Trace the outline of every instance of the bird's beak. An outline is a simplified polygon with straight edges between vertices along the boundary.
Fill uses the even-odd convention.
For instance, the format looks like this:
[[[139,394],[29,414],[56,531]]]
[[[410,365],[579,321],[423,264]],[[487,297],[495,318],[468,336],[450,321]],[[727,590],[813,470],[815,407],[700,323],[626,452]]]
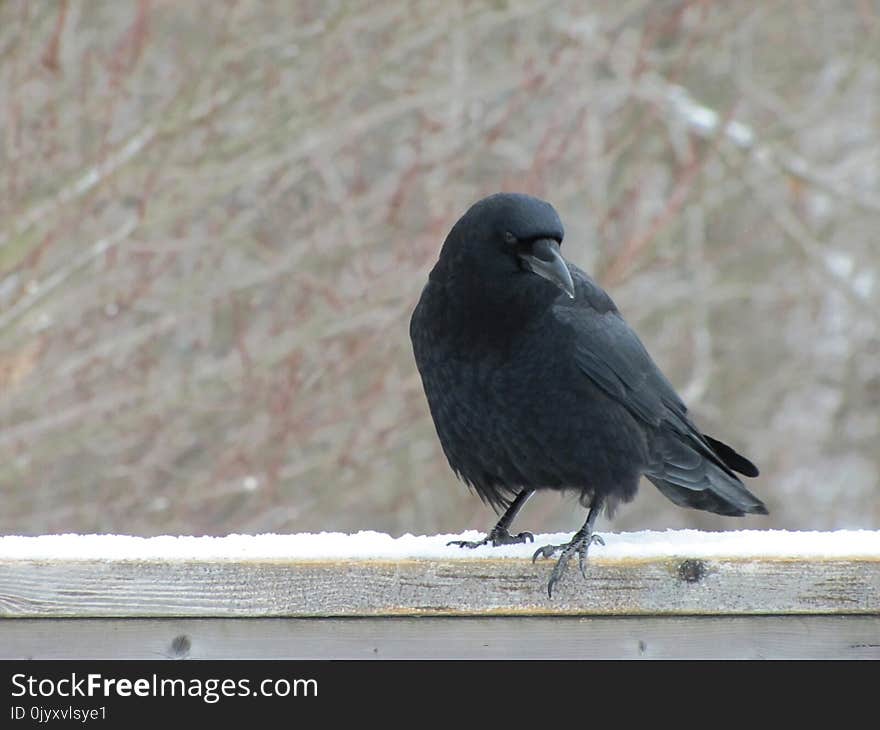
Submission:
[[[565,292],[571,299],[575,299],[574,284],[568,265],[561,254],[558,242],[552,239],[540,239],[534,242],[529,253],[520,255],[521,260],[532,272],[553,283]]]

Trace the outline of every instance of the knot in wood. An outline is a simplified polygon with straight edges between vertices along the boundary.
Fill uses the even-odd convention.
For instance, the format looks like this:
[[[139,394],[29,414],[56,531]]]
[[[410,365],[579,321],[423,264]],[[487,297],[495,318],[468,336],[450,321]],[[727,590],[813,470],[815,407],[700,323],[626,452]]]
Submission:
[[[699,582],[704,576],[706,572],[705,564],[701,560],[691,559],[686,559],[679,565],[678,572],[679,578],[686,582],[692,583]]]

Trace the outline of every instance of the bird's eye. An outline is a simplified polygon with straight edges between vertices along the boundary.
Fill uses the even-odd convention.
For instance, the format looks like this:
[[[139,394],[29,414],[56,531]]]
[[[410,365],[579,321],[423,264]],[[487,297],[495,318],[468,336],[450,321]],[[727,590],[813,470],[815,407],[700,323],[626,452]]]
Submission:
[[[517,239],[515,235],[508,231],[504,235],[505,242],[510,245],[517,244]]]

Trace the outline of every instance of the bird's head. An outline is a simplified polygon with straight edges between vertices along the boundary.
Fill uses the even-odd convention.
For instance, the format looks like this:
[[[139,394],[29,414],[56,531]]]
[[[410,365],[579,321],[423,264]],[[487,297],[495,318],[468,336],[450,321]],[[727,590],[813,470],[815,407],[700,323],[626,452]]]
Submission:
[[[551,204],[529,195],[512,193],[498,193],[478,201],[455,223],[445,242],[434,274],[446,277],[477,278],[483,286],[493,286],[504,283],[508,276],[512,287],[526,280],[514,277],[539,277],[553,284],[573,299],[575,295],[573,280],[567,264],[560,251],[564,231],[560,218]]]

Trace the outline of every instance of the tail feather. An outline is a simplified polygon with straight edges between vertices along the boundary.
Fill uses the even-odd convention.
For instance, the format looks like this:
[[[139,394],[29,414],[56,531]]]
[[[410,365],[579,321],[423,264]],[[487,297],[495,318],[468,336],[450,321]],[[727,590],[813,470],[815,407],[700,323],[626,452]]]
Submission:
[[[721,461],[729,468],[748,477],[756,477],[760,474],[758,468],[750,461],[738,453],[731,447],[724,443],[709,436],[704,434],[703,437]]]
[[[713,439],[707,441],[713,448],[713,453],[702,453],[699,443],[691,444],[680,440],[680,436],[669,434],[658,442],[657,461],[646,475],[664,496],[677,505],[732,516],[741,516],[748,513],[767,514],[766,505],[746,488],[732,470],[739,466],[744,468],[737,470],[745,474],[758,472],[753,464],[730,448]],[[714,451],[714,444],[719,444],[723,447],[721,455]]]
[[[725,516],[743,516],[750,513],[755,514],[769,514],[766,506],[756,497],[743,487],[741,487],[742,497],[734,500],[711,489],[694,490],[648,474],[647,477],[664,496],[678,506],[706,511]]]

